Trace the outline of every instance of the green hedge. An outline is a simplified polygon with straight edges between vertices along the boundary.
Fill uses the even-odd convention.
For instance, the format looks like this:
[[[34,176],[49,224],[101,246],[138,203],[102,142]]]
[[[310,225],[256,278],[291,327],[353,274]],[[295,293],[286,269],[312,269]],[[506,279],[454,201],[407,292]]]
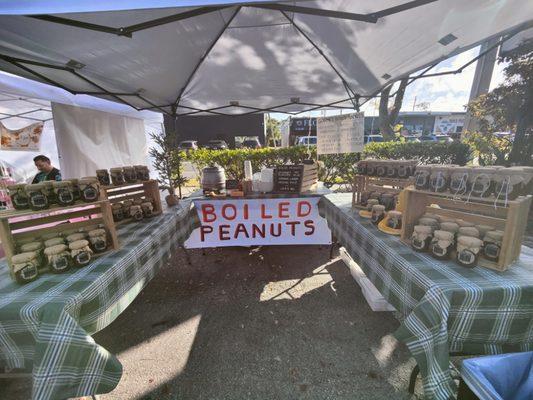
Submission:
[[[273,167],[291,162],[297,164],[308,158],[316,159],[316,148],[307,149],[304,145],[285,148],[242,149],[230,150],[216,150],[200,149],[189,153],[185,156],[199,170],[209,165],[217,164],[224,168],[228,178],[244,179],[244,160],[251,160],[254,172],[260,171],[264,167]],[[417,159],[426,164],[430,163],[443,164],[466,164],[470,158],[471,151],[468,145],[456,142],[451,143],[437,142],[408,143],[394,142],[385,142],[383,143],[371,143],[365,146],[362,156],[365,158],[394,159]],[[326,182],[351,182],[351,178],[356,172],[356,164],[361,158],[360,153],[348,153],[350,154],[319,155],[319,180]]]

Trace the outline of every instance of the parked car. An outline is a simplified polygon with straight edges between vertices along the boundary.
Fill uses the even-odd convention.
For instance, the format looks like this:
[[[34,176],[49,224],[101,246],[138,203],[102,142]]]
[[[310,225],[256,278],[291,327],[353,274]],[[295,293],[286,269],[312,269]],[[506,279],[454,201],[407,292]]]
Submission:
[[[419,138],[417,136],[413,135],[407,135],[403,137],[406,143],[407,142],[420,142]]]
[[[364,144],[370,143],[373,142],[384,142],[384,139],[382,135],[366,135],[368,136],[364,136]]]
[[[435,135],[435,139],[436,137],[437,141],[446,142],[453,142],[453,140],[450,136],[446,135]]]
[[[256,149],[261,148],[261,145],[258,139],[247,139],[243,141],[241,147],[244,148]]]
[[[228,149],[228,147],[227,143],[223,140],[212,140],[208,141],[205,147],[209,149],[216,150],[223,150]]]
[[[185,141],[183,141],[179,143],[178,148],[180,150],[190,151],[191,150],[197,150],[198,148],[198,146],[197,141],[189,140]]]
[[[421,142],[432,141],[437,141],[437,140],[436,136],[432,135],[423,135],[425,136],[420,136],[419,139]]]
[[[315,136],[301,136],[303,137],[299,137],[297,142],[296,145],[315,146],[317,145],[317,137]]]

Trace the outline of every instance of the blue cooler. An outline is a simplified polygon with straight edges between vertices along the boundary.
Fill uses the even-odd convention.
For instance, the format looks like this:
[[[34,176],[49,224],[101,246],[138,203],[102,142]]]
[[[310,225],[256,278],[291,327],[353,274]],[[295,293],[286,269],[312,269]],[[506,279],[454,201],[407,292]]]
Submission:
[[[533,351],[531,352],[515,353],[467,359],[463,361],[461,371],[462,382],[459,391],[458,400],[463,399],[467,399],[478,398],[482,400],[533,400]],[[466,384],[468,388],[463,385]]]

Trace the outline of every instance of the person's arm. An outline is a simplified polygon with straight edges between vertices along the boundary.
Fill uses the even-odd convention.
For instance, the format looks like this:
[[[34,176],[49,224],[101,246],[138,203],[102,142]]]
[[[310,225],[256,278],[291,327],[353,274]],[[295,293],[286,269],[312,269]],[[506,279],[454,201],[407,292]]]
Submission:
[[[36,174],[32,181],[32,185],[33,184],[39,183],[39,174],[40,173]]]

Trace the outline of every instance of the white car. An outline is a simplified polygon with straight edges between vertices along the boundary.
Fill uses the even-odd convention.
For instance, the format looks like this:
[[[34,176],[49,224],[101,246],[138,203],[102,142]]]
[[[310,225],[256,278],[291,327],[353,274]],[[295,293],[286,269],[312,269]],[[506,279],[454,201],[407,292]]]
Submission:
[[[312,146],[316,146],[317,144],[317,136],[303,136],[299,137],[297,142],[296,145]]]

